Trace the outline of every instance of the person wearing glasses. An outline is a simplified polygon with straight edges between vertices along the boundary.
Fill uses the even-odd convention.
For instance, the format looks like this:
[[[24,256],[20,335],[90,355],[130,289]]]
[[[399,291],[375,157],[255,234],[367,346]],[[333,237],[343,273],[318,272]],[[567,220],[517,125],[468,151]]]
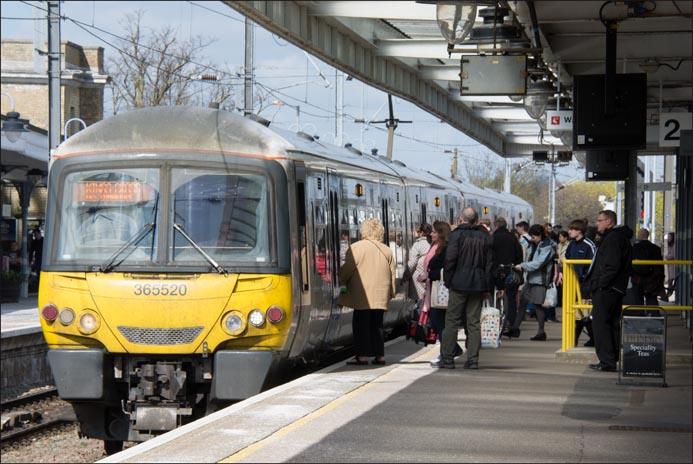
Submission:
[[[619,358],[620,338],[620,323],[622,302],[625,294],[632,269],[632,249],[631,240],[634,232],[626,225],[616,226],[616,215],[614,211],[604,210],[598,213],[597,228],[601,238],[600,245],[596,252],[588,273],[589,287],[592,297],[592,325],[596,352],[599,362],[588,366],[597,371],[616,372]]]

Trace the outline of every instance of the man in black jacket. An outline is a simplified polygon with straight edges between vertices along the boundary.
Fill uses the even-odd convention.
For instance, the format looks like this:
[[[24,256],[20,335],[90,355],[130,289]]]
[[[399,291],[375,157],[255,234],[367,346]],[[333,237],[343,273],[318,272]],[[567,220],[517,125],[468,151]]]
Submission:
[[[508,232],[506,218],[500,217],[495,220],[495,230],[493,234],[493,248],[495,261],[497,265],[509,265],[520,264],[523,260],[523,252],[522,247],[514,234],[509,231]],[[507,271],[499,272],[499,279],[496,280],[496,286],[503,291],[504,304],[507,312],[507,318],[506,323],[507,327],[513,327],[517,313],[517,291],[520,284],[519,279],[512,279],[514,271],[508,267]],[[513,335],[513,333],[508,331],[506,335]]]
[[[477,226],[478,214],[473,208],[468,207],[463,210],[460,218],[461,222],[450,234],[446,251],[443,277],[449,292],[449,299],[441,347],[443,358],[440,363],[432,363],[433,367],[455,369],[454,357],[459,327],[465,313],[468,333],[467,348],[467,360],[463,367],[470,369],[478,369],[478,357],[481,344],[481,313],[482,301],[493,289],[492,271],[494,267],[492,240],[490,234]]]
[[[633,286],[631,289],[634,293],[635,301],[639,304],[643,304],[643,299],[646,305],[655,306],[658,304],[657,295],[665,296],[664,283],[664,265],[633,265],[632,280]],[[649,240],[649,230],[642,228],[638,230],[638,241],[633,246],[633,252],[632,256],[634,260],[663,260],[661,248],[650,241]]]
[[[603,371],[616,371],[620,348],[620,323],[622,303],[632,269],[632,246],[630,242],[633,235],[632,231],[627,225],[616,227],[616,214],[610,210],[603,210],[598,213],[597,227],[601,240],[589,271],[589,289],[592,295],[593,306],[592,313],[592,323],[594,335],[596,353],[600,362],[588,366],[593,369]]]

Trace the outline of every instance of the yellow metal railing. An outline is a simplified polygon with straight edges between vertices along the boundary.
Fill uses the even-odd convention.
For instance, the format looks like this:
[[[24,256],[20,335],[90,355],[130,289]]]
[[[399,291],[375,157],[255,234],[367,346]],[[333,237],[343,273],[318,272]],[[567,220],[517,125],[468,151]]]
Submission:
[[[593,261],[585,259],[569,259],[563,261],[562,328],[562,351],[564,352],[575,346],[575,309],[591,309],[593,305],[581,303],[583,298],[580,291],[577,275],[573,267],[576,264],[589,264]],[[632,260],[633,265],[656,265],[660,264],[689,265],[693,264],[693,260]],[[667,304],[661,308],[669,311],[680,310],[693,310],[693,306],[680,306]]]

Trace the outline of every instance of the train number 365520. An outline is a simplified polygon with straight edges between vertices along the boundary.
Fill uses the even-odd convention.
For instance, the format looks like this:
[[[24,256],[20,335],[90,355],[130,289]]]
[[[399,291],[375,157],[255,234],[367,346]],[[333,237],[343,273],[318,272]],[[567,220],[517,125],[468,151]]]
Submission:
[[[137,296],[143,295],[144,296],[185,296],[187,293],[187,286],[184,284],[135,284],[133,294]]]

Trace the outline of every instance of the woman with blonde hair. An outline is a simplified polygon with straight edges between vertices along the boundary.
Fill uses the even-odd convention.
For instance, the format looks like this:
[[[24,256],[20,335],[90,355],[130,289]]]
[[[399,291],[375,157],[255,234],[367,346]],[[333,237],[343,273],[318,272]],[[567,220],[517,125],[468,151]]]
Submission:
[[[390,300],[395,296],[395,262],[391,249],[383,243],[384,227],[378,219],[368,219],[361,224],[361,239],[350,246],[346,253],[345,261],[339,272],[339,283],[346,286],[346,293],[340,294],[339,303],[354,309],[352,323],[355,358],[346,364],[352,365],[368,365],[368,357],[374,357],[372,364],[385,365],[384,348],[383,317]]]

